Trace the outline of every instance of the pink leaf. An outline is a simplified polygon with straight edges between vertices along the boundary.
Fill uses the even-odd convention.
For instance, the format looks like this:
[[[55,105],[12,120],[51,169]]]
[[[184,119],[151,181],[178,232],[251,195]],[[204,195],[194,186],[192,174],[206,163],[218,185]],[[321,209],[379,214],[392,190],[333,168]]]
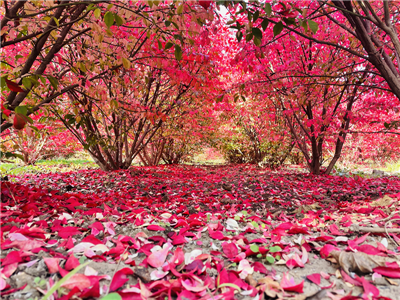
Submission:
[[[17,261],[16,263],[10,264],[4,267],[1,271],[2,275],[3,275],[8,278],[14,273],[18,266],[18,265]]]
[[[91,284],[91,283],[88,277],[83,274],[74,274],[65,282],[60,286],[70,290],[71,290],[76,287],[80,290],[82,291],[83,289],[88,288]]]
[[[58,266],[59,268],[58,261],[60,259],[56,258],[44,258],[44,261],[49,270],[50,274],[52,274],[58,272]]]
[[[169,248],[167,247],[163,249],[162,249],[151,254],[150,255],[147,260],[147,261],[151,266],[156,268],[161,267],[164,263],[168,254],[169,250]]]

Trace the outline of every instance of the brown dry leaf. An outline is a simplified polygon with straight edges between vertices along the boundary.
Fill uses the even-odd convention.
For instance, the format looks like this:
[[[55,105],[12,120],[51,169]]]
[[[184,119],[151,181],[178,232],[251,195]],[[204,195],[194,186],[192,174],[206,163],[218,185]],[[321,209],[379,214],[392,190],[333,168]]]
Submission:
[[[273,280],[271,277],[267,276],[263,278],[258,280],[258,284],[264,284],[266,287],[265,291],[264,291],[269,297],[274,298],[275,298],[283,292],[283,290],[280,285],[279,282]]]
[[[373,268],[380,266],[385,266],[385,262],[391,262],[396,261],[388,257],[385,257],[373,255],[369,255],[365,253],[361,252],[357,252],[355,253],[351,252],[337,251],[333,251],[329,253],[329,257],[333,257],[337,262],[342,269],[348,274],[352,272],[371,273]]]
[[[392,285],[398,286],[398,283],[393,280],[390,279],[386,277],[385,279]]]
[[[387,195],[385,195],[385,196],[371,203],[371,206],[388,206],[393,203],[394,200],[390,197]]]
[[[322,208],[318,203],[314,203],[310,205],[302,205],[297,208],[293,213],[302,213],[302,212],[306,213],[311,210],[317,210]]]
[[[258,286],[257,285],[257,281],[253,278],[251,274],[250,274],[246,277],[245,282],[246,282],[250,285],[254,287]]]

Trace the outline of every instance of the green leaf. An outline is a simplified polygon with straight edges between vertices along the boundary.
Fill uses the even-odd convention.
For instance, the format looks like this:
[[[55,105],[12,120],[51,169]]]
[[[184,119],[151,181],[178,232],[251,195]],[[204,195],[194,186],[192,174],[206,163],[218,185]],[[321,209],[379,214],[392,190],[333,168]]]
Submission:
[[[94,15],[97,19],[98,18],[101,16],[101,10],[98,8],[97,7],[94,11]]]
[[[107,26],[108,27],[112,26],[114,23],[114,14],[112,12],[108,11],[104,16],[104,21]]]
[[[52,76],[50,76],[49,74],[48,79],[55,90],[56,89],[58,88],[58,80]]]
[[[252,15],[250,11],[248,11],[248,19],[249,23],[252,22]]]
[[[282,32],[283,28],[283,24],[281,21],[276,24],[275,25],[273,29],[274,36],[276,36]]]
[[[159,39],[158,41],[157,39],[158,47],[160,50],[162,49],[162,45]]]
[[[270,4],[269,3],[265,3],[265,7],[264,9],[268,16],[268,17],[270,16],[272,12],[272,8]]]
[[[274,246],[269,248],[269,252],[274,253],[282,251],[281,247],[279,246]]]
[[[261,28],[262,27],[264,31],[266,30],[269,24],[269,21],[266,19],[264,19],[261,24]]]
[[[15,113],[21,114],[25,116],[26,116],[26,115],[28,111],[27,107],[25,106],[19,106],[15,108]]]
[[[183,41],[183,39],[182,35],[176,34],[174,34],[174,38],[178,40]]]
[[[104,297],[100,299],[102,300],[122,300],[122,297],[117,293],[111,293],[109,294],[108,294]]]
[[[312,32],[315,33],[318,31],[318,23],[314,22],[316,21],[308,20],[307,23],[308,21],[308,25]]]
[[[287,25],[292,25],[296,24],[296,22],[295,18],[283,18],[283,19]]]
[[[22,80],[22,83],[25,88],[29,90],[32,86],[32,83],[30,79],[26,77],[25,76]]]
[[[124,22],[122,18],[116,14],[114,14],[115,21],[118,26],[124,25],[123,24]]]
[[[171,21],[165,21],[164,23],[166,27],[167,27],[171,25]]]
[[[183,55],[181,47],[179,45],[175,45],[175,57],[179,62],[182,58],[182,54]]]
[[[252,224],[254,228],[259,228],[259,224],[253,220],[252,222],[251,220],[251,224]]]
[[[224,96],[225,95],[221,95],[223,96],[217,97],[216,102],[217,103],[221,102],[223,100]],[[236,215],[234,219],[236,220],[240,220],[240,217],[237,216]],[[238,218],[238,219],[235,218],[239,217]]]
[[[257,22],[256,21],[259,17],[259,11],[258,10],[254,13],[253,18],[253,22]]]
[[[300,26],[303,27],[306,32],[307,32],[308,28],[308,24],[306,20],[304,20],[300,22]]]
[[[28,116],[26,116],[26,118],[28,122],[28,123],[33,124],[33,119]]]
[[[248,42],[252,40],[254,36],[251,32],[250,34],[247,34],[246,37],[246,42]]]
[[[46,84],[46,78],[40,75],[39,74],[39,78],[42,83],[42,84]]]
[[[255,46],[259,47],[261,44],[261,39],[260,39],[256,37],[254,37],[253,41],[255,45]]]
[[[42,299],[42,300],[46,300],[55,292],[59,289],[64,282],[65,282],[81,269],[90,263],[91,262],[87,262],[87,263],[80,265],[76,268],[74,269],[66,275],[60,280],[53,285],[44,296]]]
[[[259,246],[255,244],[253,244],[250,246],[250,250],[255,253],[259,252]]]
[[[271,264],[273,264],[275,262],[275,258],[273,256],[267,255],[266,257],[266,261]]]
[[[1,77],[1,81],[0,85],[2,90],[6,89],[7,87],[6,80],[5,82],[6,76],[3,77]]]
[[[163,49],[167,50],[174,46],[175,45],[171,42],[169,41],[165,44],[165,48]]]
[[[258,38],[260,41],[262,38],[262,31],[258,28],[252,28],[252,32],[255,38]]]
[[[183,3],[178,7],[176,12],[178,13],[176,14],[180,14],[179,15],[183,13],[183,8],[184,4]]]

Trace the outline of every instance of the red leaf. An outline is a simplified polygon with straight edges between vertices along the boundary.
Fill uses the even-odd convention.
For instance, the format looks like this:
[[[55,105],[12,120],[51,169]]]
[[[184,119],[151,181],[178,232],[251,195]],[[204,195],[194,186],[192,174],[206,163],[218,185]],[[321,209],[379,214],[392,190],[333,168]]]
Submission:
[[[357,279],[361,282],[364,289],[364,291],[367,297],[370,298],[370,296],[374,296],[375,297],[379,296],[379,289],[372,284],[367,280],[366,281],[365,277],[362,277]]]
[[[380,266],[382,267],[377,267],[373,269],[373,271],[384,276],[392,278],[400,278],[400,268],[394,268],[386,267]]]
[[[133,270],[129,268],[124,268],[116,272],[111,282],[110,287],[110,292],[117,290],[119,288],[129,280],[127,277],[127,275],[131,275],[133,274]]]
[[[252,266],[254,269],[254,271],[257,271],[263,274],[267,274],[268,272],[268,271],[264,265],[260,262],[254,262]]]
[[[225,237],[221,231],[212,231],[214,232],[210,232],[209,234],[211,238],[218,240],[223,240]]]
[[[307,229],[308,228],[306,228],[299,226],[292,226],[288,232],[290,234],[300,234],[300,233],[308,235],[309,233]]]
[[[65,264],[65,269],[68,271],[75,269],[76,267],[80,265],[79,260],[72,254],[67,260]]]
[[[100,297],[100,287],[99,282],[96,282],[90,289],[86,289],[81,293],[80,297],[83,298],[96,298]]]
[[[297,262],[293,259],[289,259],[286,263],[286,265],[290,270],[293,269],[293,268],[298,266]]]
[[[22,89],[18,84],[7,79],[5,79],[7,86],[11,91],[16,92],[24,92],[26,91]]]
[[[62,238],[66,239],[66,238],[79,234],[81,234],[77,227],[67,226],[69,227],[64,227],[58,231],[58,235]]]
[[[321,281],[321,275],[318,273],[313,273],[315,274],[308,275],[306,278],[312,282],[318,285],[320,285]]]
[[[349,276],[345,271],[341,270],[340,272],[341,272],[342,277],[345,281],[350,283],[356,286],[362,286],[361,282],[358,281]]]
[[[330,244],[328,244],[324,245],[320,250],[319,249],[321,257],[323,258],[327,258],[330,252],[334,250],[340,251],[340,249]]]
[[[199,5],[203,7],[203,8],[207,10],[210,6],[212,2],[211,0],[200,0],[199,3]]]
[[[303,293],[303,289],[304,281],[303,281],[299,284],[296,285],[294,279],[295,278],[290,278],[288,273],[284,273],[283,276],[282,280],[280,284],[283,289],[283,290],[288,291],[300,293]]]
[[[165,228],[162,227],[158,225],[151,225],[147,226],[147,229],[153,231],[165,231]]]
[[[27,117],[19,113],[16,113],[14,117],[13,123],[13,127],[18,130],[22,130],[25,126],[27,122]],[[38,211],[37,207],[34,205],[30,205],[36,208],[34,209],[37,211]],[[25,210],[25,207],[24,208]]]
[[[10,264],[18,263],[23,261],[21,255],[21,251],[12,251],[7,254],[7,256],[3,259],[2,264],[2,266],[6,266]]]
[[[103,231],[104,231],[104,227],[103,224],[97,221],[98,222],[95,222],[89,226],[87,226],[93,230],[96,230],[100,232]]]
[[[81,242],[88,242],[94,244],[94,245],[103,244],[102,242],[93,235],[89,235],[85,237]]]
[[[173,237],[172,245],[175,245],[173,246],[178,245],[185,244],[187,242],[183,235],[175,235],[177,236]]]
[[[235,244],[226,242],[225,242],[223,243],[222,244],[222,248],[225,255],[230,259],[231,259],[235,258],[238,254],[238,250]]]

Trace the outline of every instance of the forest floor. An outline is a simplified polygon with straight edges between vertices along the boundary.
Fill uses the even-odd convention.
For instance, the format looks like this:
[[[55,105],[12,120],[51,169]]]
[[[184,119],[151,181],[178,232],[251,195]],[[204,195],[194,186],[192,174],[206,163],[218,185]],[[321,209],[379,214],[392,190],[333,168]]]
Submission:
[[[13,175],[1,183],[1,266],[0,289],[3,299],[180,299],[345,299],[400,299],[400,178],[393,176],[315,176],[292,170],[273,171],[248,165],[224,166],[178,166],[137,167],[127,170],[106,173],[98,170],[83,170],[61,173],[40,173]]]

